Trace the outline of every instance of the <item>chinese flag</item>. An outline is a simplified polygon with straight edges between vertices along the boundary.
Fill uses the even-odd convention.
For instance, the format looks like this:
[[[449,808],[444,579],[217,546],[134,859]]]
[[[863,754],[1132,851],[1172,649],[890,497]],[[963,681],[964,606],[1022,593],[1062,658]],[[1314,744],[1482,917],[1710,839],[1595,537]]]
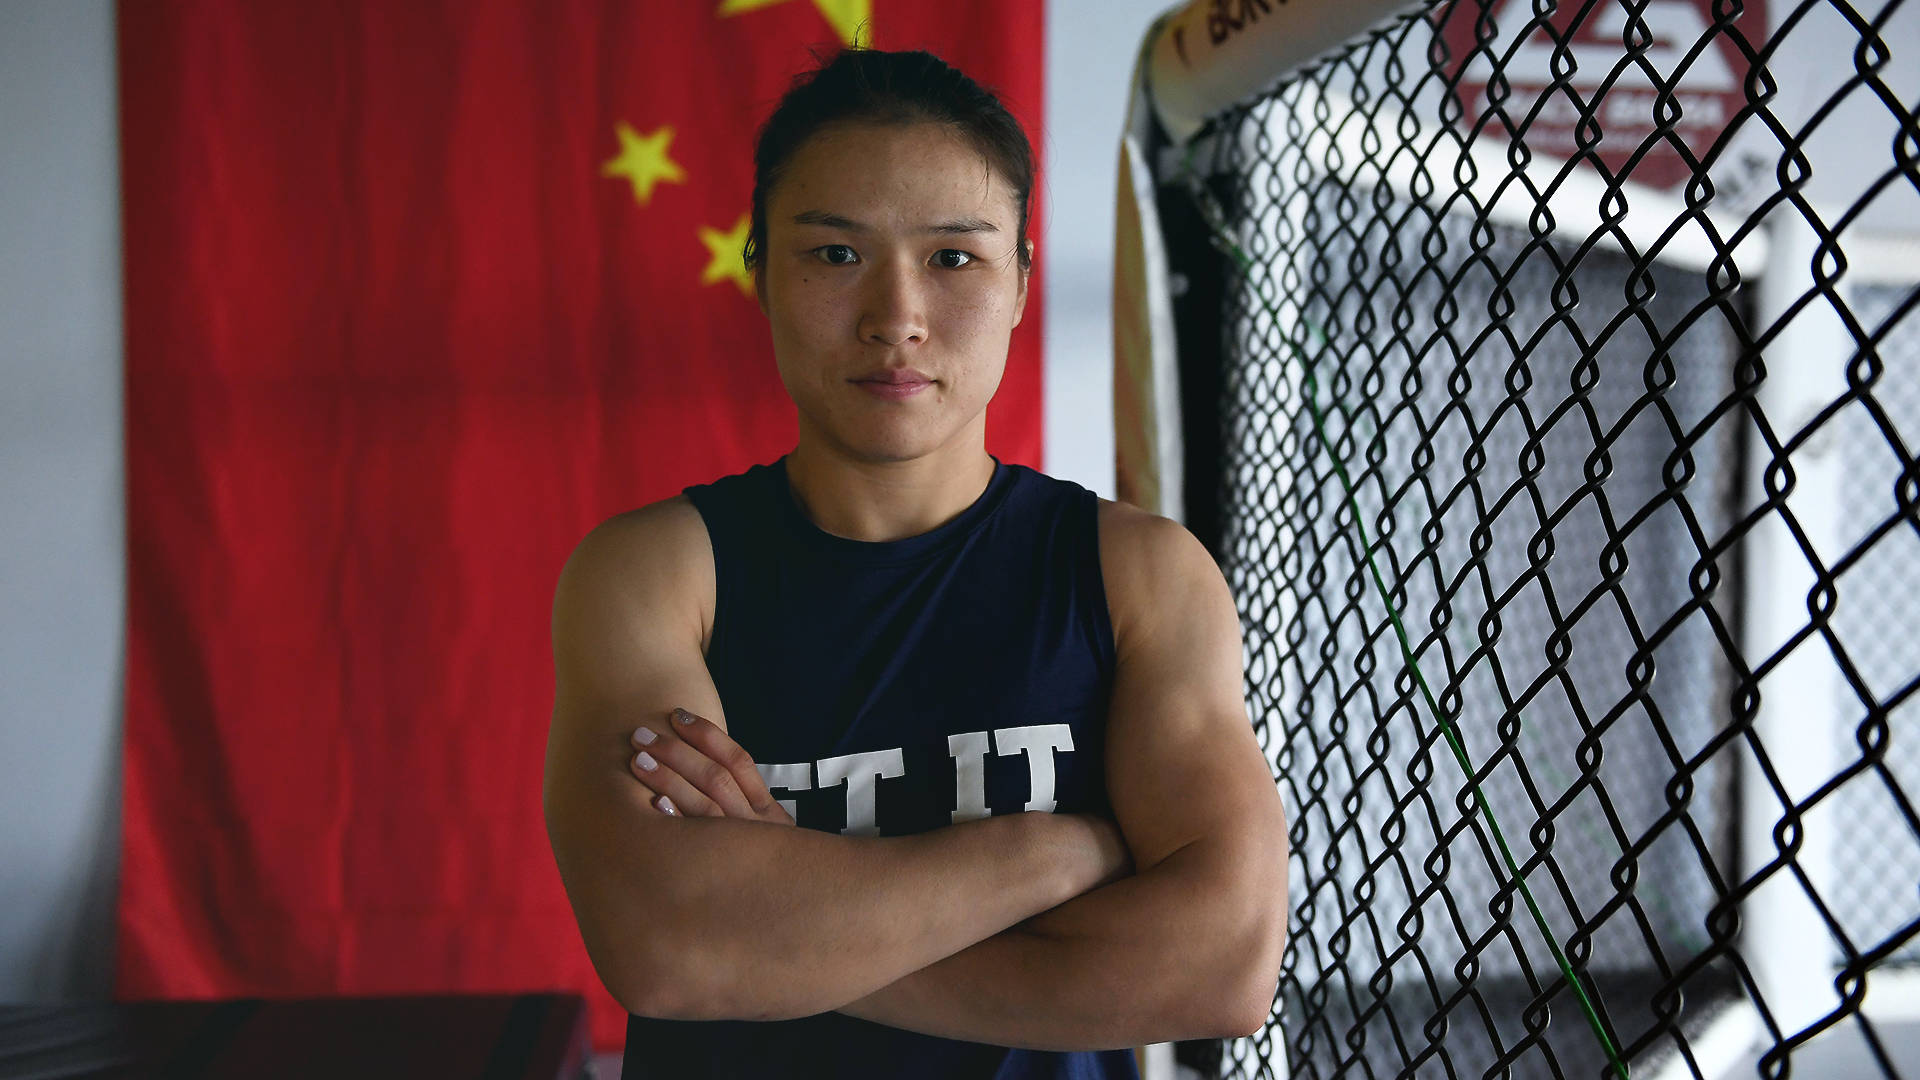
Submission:
[[[929,48],[1000,91],[1033,134],[1042,112],[1043,6],[1023,0],[580,0],[330,0],[314,3],[131,0],[119,6],[126,280],[130,594],[124,821],[117,982],[122,999],[578,989],[591,997],[597,1045],[618,1046],[624,1017],[591,971],[545,839],[539,792],[553,685],[547,626],[553,584],[574,542],[605,517],[784,453],[796,430],[740,260],[751,192],[751,138],[794,75],[853,36],[882,49]],[[1039,297],[1015,335],[1008,372],[991,416],[989,447],[1005,460],[1040,464]]]

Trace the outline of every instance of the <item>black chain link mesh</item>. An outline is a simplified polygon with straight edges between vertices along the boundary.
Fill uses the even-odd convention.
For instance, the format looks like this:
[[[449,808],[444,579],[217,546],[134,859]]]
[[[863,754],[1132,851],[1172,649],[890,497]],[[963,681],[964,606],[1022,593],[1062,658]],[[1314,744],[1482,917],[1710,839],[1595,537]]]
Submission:
[[[1872,202],[1920,193],[1915,97],[1883,79],[1899,0],[1868,12],[1829,2],[1776,11],[1771,39],[1731,0],[1699,5],[1702,41],[1656,42],[1643,3],[1499,7],[1526,28],[1497,35],[1494,8],[1445,3],[1356,44],[1209,124],[1191,146],[1160,148],[1161,201],[1188,200],[1212,230],[1219,265],[1175,264],[1181,279],[1222,278],[1223,309],[1182,324],[1184,364],[1216,348],[1221,378],[1218,554],[1242,609],[1250,710],[1291,814],[1291,937],[1273,1021],[1258,1036],[1214,1049],[1223,1076],[1719,1076],[1700,1048],[1714,1021],[1747,1009],[1767,1036],[1743,1074],[1809,1075],[1802,1049],[1823,1029],[1850,1027],[1878,1076],[1903,1075],[1862,1006],[1866,974],[1920,963],[1920,648],[1912,599],[1920,578],[1920,318],[1913,283],[1850,280],[1846,255]],[[1831,954],[1826,1005],[1809,1023],[1775,1015],[1747,913],[1758,891],[1792,888],[1826,939],[1793,946]],[[1838,208],[1805,198],[1817,145],[1848,98],[1873,105],[1885,163]],[[1799,719],[1794,738],[1822,742],[1834,769],[1806,792],[1774,778],[1784,746],[1761,714],[1812,663],[1831,687],[1832,711]],[[1846,31],[1852,55],[1830,57],[1827,97],[1783,108],[1770,69],[1796,29],[1822,20]],[[1771,311],[1741,242],[1811,229],[1806,291]],[[1682,91],[1710,46],[1744,59],[1743,103],[1703,129],[1680,115],[1713,103]],[[1633,232],[1623,219],[1659,160],[1680,162],[1669,229]],[[1770,414],[1771,388],[1792,365],[1817,365],[1824,390],[1804,413]],[[1755,595],[1790,589],[1797,628],[1757,647]],[[1805,313],[1842,329],[1839,351],[1788,356],[1788,324]],[[1545,48],[1551,85],[1522,94],[1502,80],[1520,41]],[[1555,108],[1581,116],[1557,162],[1535,158],[1526,137]],[[1597,74],[1572,29],[1618,24],[1612,70]],[[1590,228],[1561,225],[1579,174],[1594,178]],[[1742,827],[1742,806],[1771,792],[1775,829]],[[1761,581],[1764,542],[1798,560]],[[1795,485],[1830,483],[1839,495],[1823,502]],[[1471,70],[1487,71],[1484,95],[1463,86]]]

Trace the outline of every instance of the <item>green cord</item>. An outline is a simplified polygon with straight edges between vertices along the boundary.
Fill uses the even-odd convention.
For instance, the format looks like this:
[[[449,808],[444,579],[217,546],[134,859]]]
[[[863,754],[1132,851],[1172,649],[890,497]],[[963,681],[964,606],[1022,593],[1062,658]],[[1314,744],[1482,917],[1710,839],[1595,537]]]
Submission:
[[[1382,600],[1405,658],[1421,690],[1422,696],[1466,777],[1477,805],[1484,815],[1504,861],[1558,967],[1575,994],[1587,1020],[1623,1080],[1630,1074],[1601,1022],[1596,1009],[1557,942],[1512,853],[1480,783],[1472,778],[1476,772],[1457,730],[1441,710],[1411,648],[1410,640],[1399,614],[1390,601],[1388,591],[1371,548],[1353,487],[1325,432],[1322,416],[1314,400],[1318,388],[1310,371],[1304,378],[1308,404],[1323,445],[1328,451],[1351,508],[1369,571]]]
[[[1419,663],[1373,553],[1353,484],[1325,428],[1324,418],[1318,404],[1319,390],[1311,362],[1295,354],[1303,363],[1303,391],[1316,431],[1338,477],[1360,537],[1362,553],[1402,651],[1429,710],[1469,783],[1475,803],[1485,818],[1507,868],[1566,982],[1572,989],[1591,1028],[1622,1080],[1630,1080],[1629,1070],[1600,1019],[1598,1012],[1559,944],[1517,864],[1481,784],[1475,778],[1476,770],[1456,729],[1439,706]],[[1256,264],[1226,231],[1221,215],[1206,194],[1193,167],[1194,145],[1190,143],[1185,156],[1185,180],[1210,228],[1215,244],[1234,259],[1243,273],[1250,274]],[[1263,310],[1278,323],[1281,317],[1273,302],[1255,294]],[[1330,402],[1352,431],[1354,420],[1337,401]]]

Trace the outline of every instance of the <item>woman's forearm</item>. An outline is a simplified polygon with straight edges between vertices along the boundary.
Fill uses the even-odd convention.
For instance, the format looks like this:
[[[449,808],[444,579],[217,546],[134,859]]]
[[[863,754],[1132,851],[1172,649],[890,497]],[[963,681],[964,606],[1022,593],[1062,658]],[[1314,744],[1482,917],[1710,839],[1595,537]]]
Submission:
[[[1261,1027],[1270,1008],[1284,930],[1284,866],[1245,865],[1222,846],[1200,842],[1137,874],[1088,893],[887,986],[840,1011],[863,1019],[950,1038],[1048,1050],[1108,1049],[1181,1039],[1235,1036]]]
[[[692,819],[636,814],[598,848],[596,865],[563,866],[588,946],[610,990],[635,1014],[678,1019],[776,1019],[808,1015],[846,1004],[1111,878],[1115,851],[1125,852],[1110,824],[1074,815],[1016,814],[895,838],[850,837],[718,818]]]

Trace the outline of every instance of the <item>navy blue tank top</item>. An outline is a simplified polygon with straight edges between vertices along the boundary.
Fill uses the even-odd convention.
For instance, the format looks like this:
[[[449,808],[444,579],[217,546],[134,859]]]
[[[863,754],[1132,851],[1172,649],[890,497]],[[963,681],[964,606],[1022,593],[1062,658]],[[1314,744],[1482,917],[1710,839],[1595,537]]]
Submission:
[[[803,828],[863,835],[907,835],[995,814],[1034,810],[1110,814],[1104,780],[1104,733],[1115,654],[1099,561],[1095,494],[1077,485],[999,461],[984,494],[961,515],[925,534],[881,544],[839,538],[814,526],[792,497],[783,460],[685,491],[704,519],[716,561],[716,612],[706,659],[734,739],[753,757],[772,790]],[[623,1077],[879,1077],[1083,1080],[1138,1077],[1131,1051],[1045,1053],[937,1038],[831,1013],[790,1020],[689,1022],[630,1017]]]

